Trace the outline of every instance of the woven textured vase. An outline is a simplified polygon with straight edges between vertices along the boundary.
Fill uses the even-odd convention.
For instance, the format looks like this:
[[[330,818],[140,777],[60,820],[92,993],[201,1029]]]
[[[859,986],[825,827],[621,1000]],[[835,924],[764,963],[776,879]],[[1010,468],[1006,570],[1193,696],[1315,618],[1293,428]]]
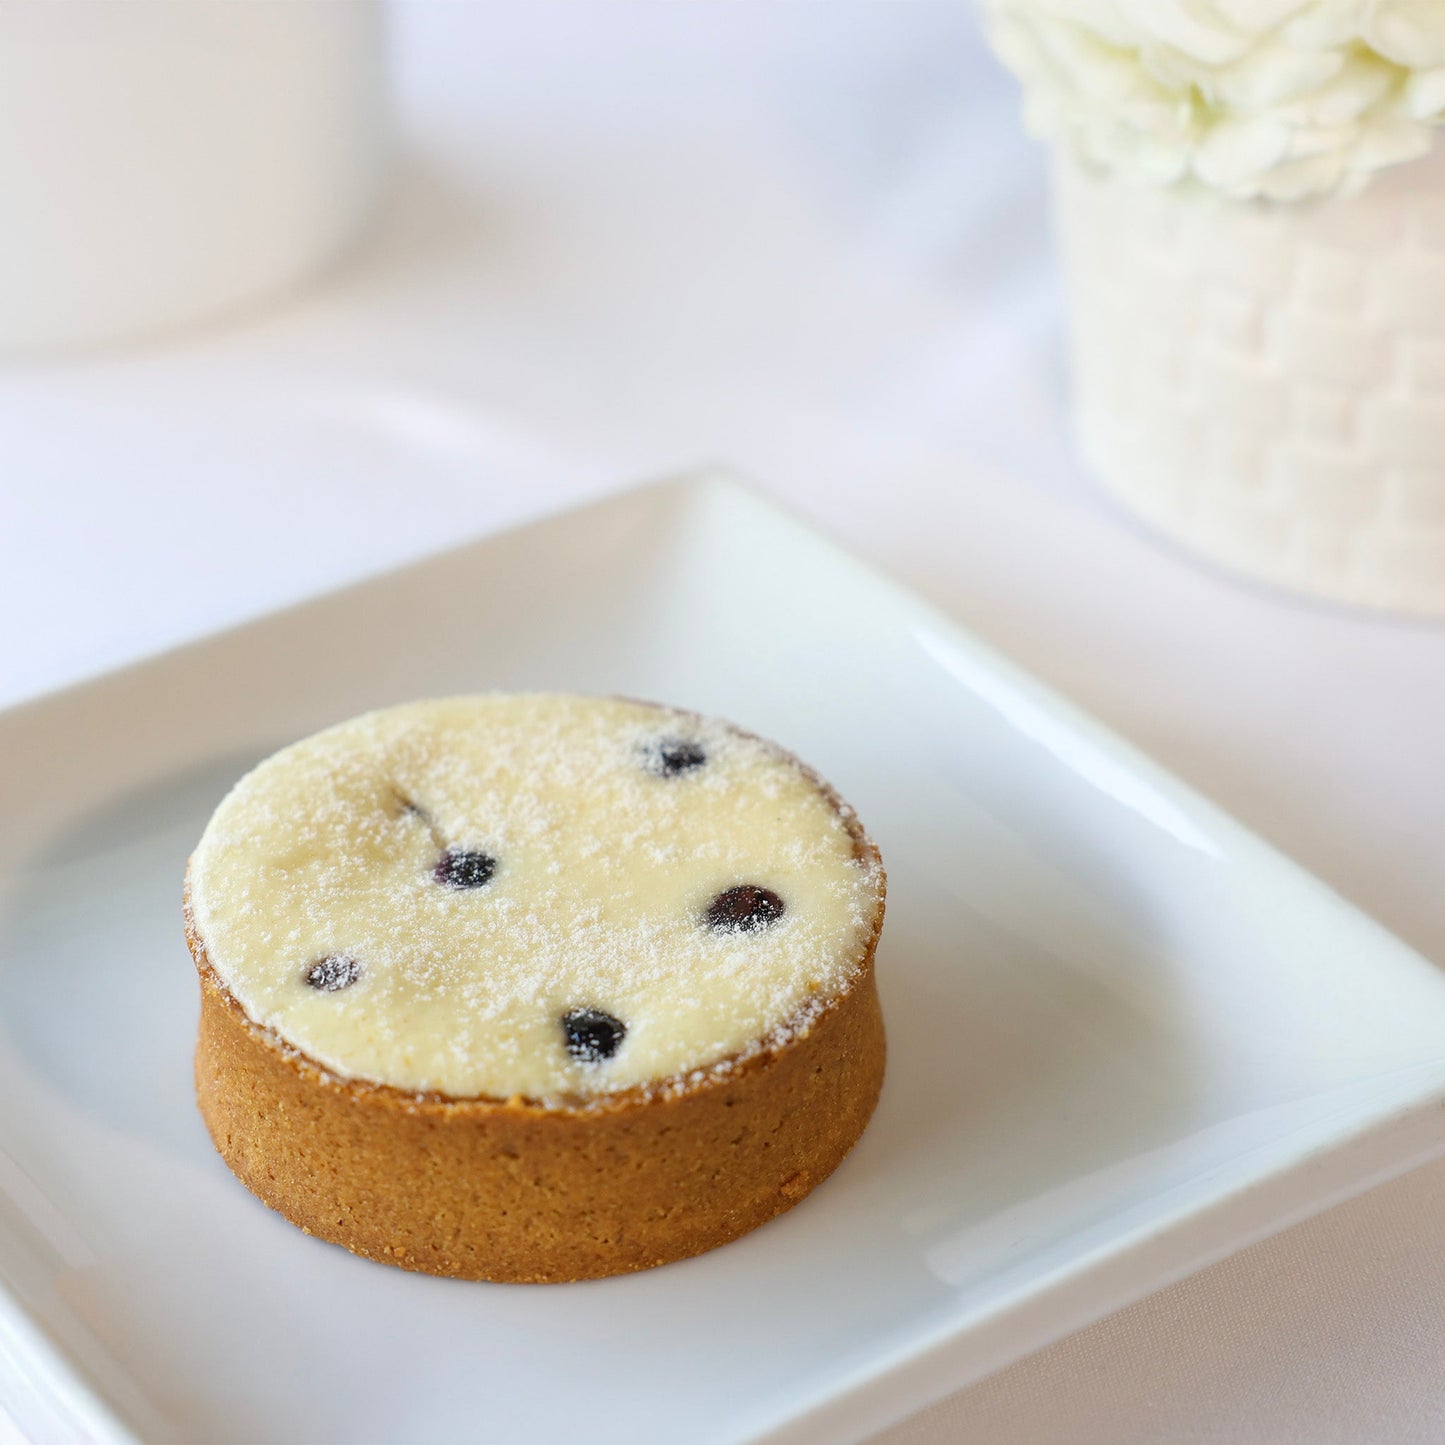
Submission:
[[[1154,189],[1131,184],[1061,156],[1057,176],[1057,217],[1070,297],[1076,426],[1086,460],[1116,497],[1158,530],[1227,568],[1291,589],[1368,607],[1445,617],[1445,144],[1428,157],[1381,173],[1359,197],[1286,203],[1228,201],[1199,189]]]

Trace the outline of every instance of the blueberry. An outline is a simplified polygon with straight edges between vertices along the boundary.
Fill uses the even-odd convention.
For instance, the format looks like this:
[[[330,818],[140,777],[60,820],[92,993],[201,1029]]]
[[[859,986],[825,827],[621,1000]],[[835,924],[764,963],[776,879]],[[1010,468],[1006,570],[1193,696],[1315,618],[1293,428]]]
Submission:
[[[607,1012],[592,1008],[570,1010],[561,1019],[567,1050],[574,1059],[584,1063],[598,1063],[613,1056],[621,1044],[627,1031],[625,1024]]]
[[[484,886],[491,880],[497,869],[497,860],[486,852],[448,848],[435,867],[433,876],[440,885],[455,889],[470,889]]]
[[[325,992],[335,992],[355,984],[361,973],[361,966],[357,960],[343,955],[329,955],[313,963],[304,976],[306,983],[313,988]]]
[[[706,922],[716,931],[724,933],[753,932],[768,927],[782,917],[785,911],[785,905],[781,897],[771,890],[754,884],[741,884],[726,890],[713,899],[705,913]]]
[[[684,738],[670,737],[656,741],[648,750],[648,764],[651,771],[663,777],[671,777],[695,770],[706,763],[707,755],[703,747],[696,741]]]

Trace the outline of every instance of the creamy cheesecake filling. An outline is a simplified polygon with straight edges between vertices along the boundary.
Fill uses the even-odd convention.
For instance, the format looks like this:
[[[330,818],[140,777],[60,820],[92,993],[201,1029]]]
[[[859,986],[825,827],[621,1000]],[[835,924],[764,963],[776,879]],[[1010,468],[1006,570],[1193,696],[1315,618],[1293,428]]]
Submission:
[[[870,853],[857,847],[848,816],[793,759],[724,723],[633,702],[554,695],[482,695],[410,704],[359,717],[281,750],[242,779],[217,809],[190,863],[191,918],[214,969],[248,1016],[338,1076],[460,1097],[572,1099],[686,1076],[774,1040],[846,987],[860,965],[876,921],[883,879]]]

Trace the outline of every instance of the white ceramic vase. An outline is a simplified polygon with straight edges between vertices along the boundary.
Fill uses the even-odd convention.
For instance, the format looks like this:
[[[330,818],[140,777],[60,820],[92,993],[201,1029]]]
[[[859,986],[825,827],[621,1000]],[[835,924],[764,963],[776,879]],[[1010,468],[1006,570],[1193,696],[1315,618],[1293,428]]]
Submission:
[[[0,17],[0,355],[117,340],[226,313],[295,283],[328,262],[353,239],[374,205],[386,155],[382,13],[373,0],[3,0]]]
[[[1200,189],[1152,189],[1092,171],[1061,155],[1057,174],[1057,219],[1070,299],[1076,425],[1086,460],[1116,497],[1157,529],[1227,568],[1294,590],[1367,607],[1445,617],[1445,147],[1444,143],[1426,158],[1381,173],[1361,196],[1285,204],[1226,200]]]

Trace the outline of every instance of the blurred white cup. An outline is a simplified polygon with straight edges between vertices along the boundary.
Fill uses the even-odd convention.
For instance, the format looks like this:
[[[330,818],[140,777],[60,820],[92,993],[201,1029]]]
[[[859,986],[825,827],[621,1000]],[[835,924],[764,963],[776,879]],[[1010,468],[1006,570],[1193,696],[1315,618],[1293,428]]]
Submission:
[[[221,314],[298,281],[343,250],[372,210],[384,169],[386,140],[382,18],[377,0],[0,0],[0,353],[116,340]]]

